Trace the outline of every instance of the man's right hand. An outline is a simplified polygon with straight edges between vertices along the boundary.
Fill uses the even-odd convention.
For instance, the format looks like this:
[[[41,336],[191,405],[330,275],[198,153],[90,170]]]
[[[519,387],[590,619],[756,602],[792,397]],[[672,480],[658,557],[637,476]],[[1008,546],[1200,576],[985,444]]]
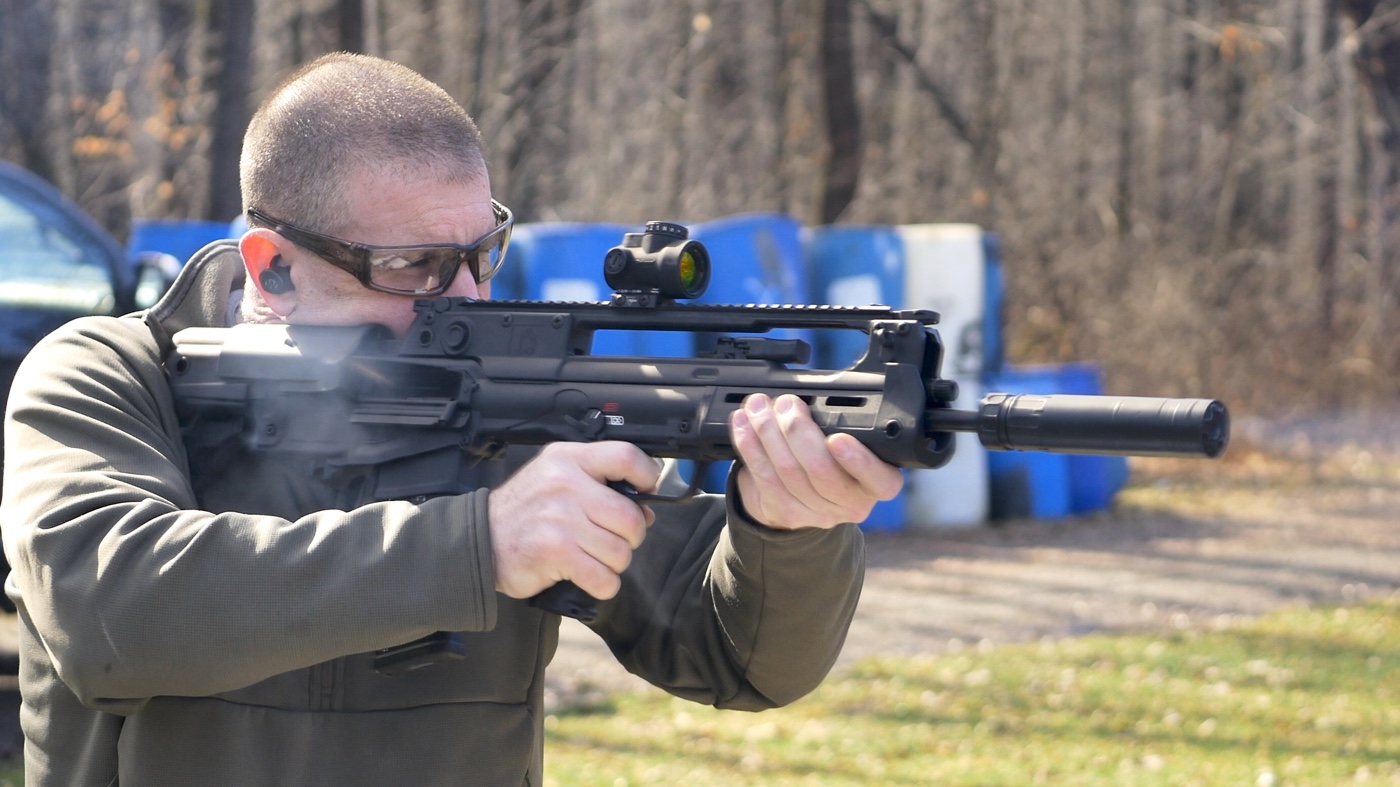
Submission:
[[[568,579],[597,600],[613,597],[621,587],[620,574],[629,566],[633,550],[640,546],[654,517],[652,511],[606,485],[611,481],[623,481],[642,492],[654,492],[659,480],[658,463],[630,443],[605,441],[594,443],[551,443],[500,486],[489,493],[489,521],[497,591],[514,598],[529,598],[558,582]]]

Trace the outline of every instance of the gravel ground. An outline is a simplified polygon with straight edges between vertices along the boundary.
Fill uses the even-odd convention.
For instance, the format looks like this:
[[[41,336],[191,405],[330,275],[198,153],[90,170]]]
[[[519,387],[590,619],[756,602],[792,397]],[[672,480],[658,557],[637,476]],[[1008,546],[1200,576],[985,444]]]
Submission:
[[[1369,423],[1313,420],[1293,423],[1237,423],[1233,445],[1222,460],[1132,460],[1133,481],[1106,513],[1054,522],[1012,521],[975,529],[868,534],[868,575],[858,611],[834,677],[848,664],[871,656],[931,654],[964,648],[1106,632],[1215,626],[1289,605],[1349,603],[1400,592],[1400,435]],[[645,684],[621,670],[591,631],[567,620],[550,679],[553,701],[570,704],[598,691],[643,688]]]

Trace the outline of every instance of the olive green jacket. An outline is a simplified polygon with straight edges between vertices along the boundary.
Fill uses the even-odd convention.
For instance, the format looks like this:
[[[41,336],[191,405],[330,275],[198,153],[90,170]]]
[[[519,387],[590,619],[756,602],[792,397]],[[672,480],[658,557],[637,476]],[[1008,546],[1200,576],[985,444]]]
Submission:
[[[558,644],[558,617],[496,593],[487,519],[488,488],[510,468],[488,467],[479,491],[416,502],[378,502],[336,511],[334,492],[293,461],[245,453],[189,456],[163,368],[170,336],[183,327],[228,325],[244,278],[235,244],[222,241],[197,254],[159,305],[139,316],[78,319],[43,340],[19,369],[7,411],[1,528],[12,572],[5,589],[19,607],[26,779],[28,785],[541,785],[544,674]],[[863,575],[863,542],[854,524],[827,531],[777,532],[746,521],[732,495],[663,507],[626,574],[620,595],[602,605],[594,628],[628,670],[677,695],[724,708],[757,710],[792,702],[816,686],[834,663],[854,611]],[[436,631],[466,631],[467,658],[392,677],[371,669],[372,652]]]

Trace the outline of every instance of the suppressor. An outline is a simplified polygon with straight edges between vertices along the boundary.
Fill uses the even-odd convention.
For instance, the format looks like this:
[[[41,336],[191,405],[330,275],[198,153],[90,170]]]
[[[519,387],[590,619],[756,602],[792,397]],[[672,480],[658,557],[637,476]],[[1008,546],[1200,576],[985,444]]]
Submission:
[[[927,431],[975,432],[984,446],[990,450],[1145,456],[1218,457],[1229,441],[1229,413],[1224,404],[1216,400],[1055,394],[1049,395],[993,393],[983,397],[976,411],[926,410]]]

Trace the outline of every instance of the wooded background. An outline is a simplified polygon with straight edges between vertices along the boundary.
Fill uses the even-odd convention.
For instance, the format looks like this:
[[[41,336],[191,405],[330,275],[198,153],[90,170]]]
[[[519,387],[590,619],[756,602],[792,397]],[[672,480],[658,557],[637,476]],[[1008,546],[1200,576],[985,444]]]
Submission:
[[[458,98],[476,118],[488,142],[494,191],[525,220],[637,222],[660,217],[693,222],[749,211],[787,211],[807,224],[975,222],[1000,235],[1007,280],[1006,344],[1012,362],[1090,360],[1104,364],[1109,393],[1221,396],[1239,410],[1264,414],[1393,403],[1400,394],[1397,287],[1400,282],[1400,8],[1391,0],[675,0],[0,0],[0,152],[56,183],[121,238],[132,217],[233,218],[239,211],[236,166],[242,130],[261,96],[289,70],[321,53],[343,49],[382,55],[416,68]]]

